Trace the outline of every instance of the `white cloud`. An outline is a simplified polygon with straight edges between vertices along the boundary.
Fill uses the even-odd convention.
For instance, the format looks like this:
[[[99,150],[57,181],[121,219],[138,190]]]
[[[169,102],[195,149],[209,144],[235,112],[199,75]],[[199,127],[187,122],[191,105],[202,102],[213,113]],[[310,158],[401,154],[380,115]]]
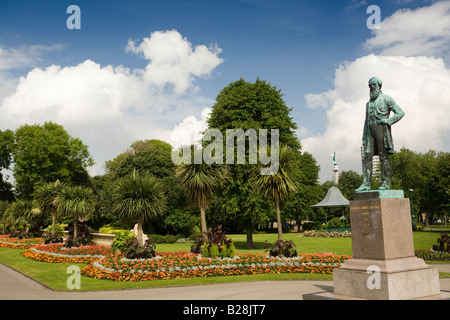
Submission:
[[[406,116],[399,122],[392,127],[394,143],[396,150],[404,147],[421,152],[425,152],[431,149],[444,150],[450,148],[446,139],[450,133],[448,107],[450,103],[450,72],[446,67],[442,59],[423,57],[395,57],[370,55],[342,65],[336,70],[333,93],[327,92],[323,93],[325,100],[332,96],[331,108],[327,111],[328,124],[323,134],[308,137],[302,140],[303,150],[313,153],[321,167],[321,181],[330,180],[332,172],[332,164],[329,154],[336,151],[340,169],[361,172],[360,150],[366,103],[368,99],[368,80],[373,76],[377,76],[383,80],[383,92],[391,96],[405,112]]]
[[[373,37],[364,42],[364,47],[369,51],[376,52],[381,55],[391,55],[414,56],[422,55],[429,56],[440,56],[447,55],[450,47],[450,1],[440,1],[428,7],[419,8],[414,10],[406,9],[400,10],[383,20],[381,24],[381,29],[373,29]]]
[[[211,99],[199,95],[193,84],[196,77],[207,76],[223,61],[218,56],[220,49],[216,47],[207,48],[199,45],[193,49],[191,44],[175,30],[164,32],[155,32],[138,46],[129,43],[128,51],[141,52],[149,62],[146,68],[132,71],[122,66],[114,67],[109,65],[103,67],[91,60],[87,60],[75,66],[64,67],[53,65],[43,69],[35,68],[19,80],[13,92],[6,97],[0,105],[0,127],[14,129],[26,123],[31,124],[51,121],[61,124],[72,136],[80,138],[89,147],[96,164],[90,171],[91,174],[102,174],[104,162],[124,151],[134,140],[149,139],[161,139],[171,143],[180,141],[177,133],[173,136],[175,140],[171,142],[171,129],[180,130],[190,122],[184,118],[200,113],[205,108],[213,104]],[[10,55],[0,55],[0,66],[7,62]]]
[[[150,62],[143,72],[143,78],[148,84],[155,85],[160,89],[169,84],[173,84],[175,93],[179,94],[184,92],[190,88],[194,76],[207,76],[218,65],[224,61],[217,56],[222,50],[215,45],[211,45],[209,48],[204,45],[199,45],[193,48],[191,44],[187,39],[182,37],[176,30],[162,32],[158,31],[151,34],[150,38],[144,38],[140,44],[136,46],[136,41],[129,40],[126,50],[137,54],[141,53],[145,59],[149,60]]]

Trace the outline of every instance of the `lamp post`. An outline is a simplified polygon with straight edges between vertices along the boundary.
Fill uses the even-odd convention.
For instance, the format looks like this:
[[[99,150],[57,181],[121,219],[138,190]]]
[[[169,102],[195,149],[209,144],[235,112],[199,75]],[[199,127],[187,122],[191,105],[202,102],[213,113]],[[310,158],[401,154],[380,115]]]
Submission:
[[[414,232],[416,228],[415,218],[414,207],[413,198],[413,194],[414,190],[412,189],[410,189],[410,200],[411,212],[412,224],[412,228]]]

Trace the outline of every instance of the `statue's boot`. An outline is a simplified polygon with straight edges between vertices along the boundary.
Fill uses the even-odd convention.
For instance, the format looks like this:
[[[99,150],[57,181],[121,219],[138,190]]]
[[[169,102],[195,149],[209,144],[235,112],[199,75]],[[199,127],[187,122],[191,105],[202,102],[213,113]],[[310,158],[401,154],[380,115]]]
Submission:
[[[382,161],[380,157],[381,162],[380,160],[382,175],[382,182],[380,188],[379,186],[379,190],[389,190],[390,188],[390,165],[388,160],[387,159],[383,160]]]
[[[369,191],[371,188],[372,165],[372,162],[370,161],[365,161],[363,169],[363,182],[361,186],[357,189],[356,188],[355,192]]]
[[[368,191],[372,188],[371,187],[370,183],[364,182],[359,188],[354,191],[357,192]]]

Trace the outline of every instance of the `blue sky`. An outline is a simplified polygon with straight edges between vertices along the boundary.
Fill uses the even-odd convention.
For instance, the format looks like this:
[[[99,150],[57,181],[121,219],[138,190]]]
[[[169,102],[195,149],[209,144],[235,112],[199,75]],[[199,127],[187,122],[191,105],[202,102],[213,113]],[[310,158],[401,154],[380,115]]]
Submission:
[[[46,1],[0,0],[0,47],[12,57],[15,53],[30,57],[23,63],[0,68],[0,74],[9,85],[10,91],[0,92],[0,101],[11,95],[19,96],[16,86],[20,76],[26,77],[35,68],[44,69],[49,66],[74,67],[90,59],[102,68],[122,66],[131,70],[145,69],[150,60],[126,50],[128,40],[133,39],[138,44],[154,32],[159,31],[175,30],[194,47],[216,45],[221,51],[215,55],[224,60],[203,75],[194,77],[191,82],[196,91],[185,92],[185,96],[196,97],[188,104],[193,108],[167,119],[168,131],[190,114],[200,120],[202,109],[209,104],[204,101],[195,108],[195,102],[202,98],[212,102],[222,88],[241,77],[252,82],[258,77],[270,82],[283,92],[287,105],[293,109],[292,114],[294,120],[302,130],[299,134],[301,139],[325,134],[330,123],[330,113],[337,100],[331,101],[329,107],[310,107],[305,96],[313,94],[319,96],[329,91],[336,91],[336,70],[372,53],[381,54],[388,45],[363,46],[371,38],[382,39],[383,33],[375,34],[365,26],[369,16],[366,12],[368,5],[377,5],[381,8],[381,20],[398,17],[398,10],[410,10],[410,21],[414,22],[413,12],[424,7],[430,7],[437,1],[401,0],[367,1],[345,0],[334,1],[314,0],[296,1],[292,0],[270,1],[255,0],[163,1]],[[70,4],[77,4],[81,10],[81,30],[69,30],[66,26],[67,15],[66,10]],[[99,165],[118,154],[134,141],[124,141],[120,146],[102,154],[93,144],[91,152]],[[81,137],[85,143],[95,140],[69,122],[67,127],[72,135]],[[409,57],[423,56],[421,52],[395,52],[395,56]],[[428,55],[447,59],[446,51]],[[342,163],[342,168],[358,170],[353,163],[348,165]],[[328,165],[323,155],[318,161],[322,167]],[[427,35],[425,40],[436,38],[435,34]],[[445,148],[449,144],[445,142],[437,147]],[[91,128],[90,135],[96,135],[95,130]],[[145,137],[129,135],[134,139]],[[443,30],[448,27],[445,19]],[[57,121],[65,118],[48,119]],[[38,117],[37,122],[45,120]],[[330,153],[337,150],[325,150]]]

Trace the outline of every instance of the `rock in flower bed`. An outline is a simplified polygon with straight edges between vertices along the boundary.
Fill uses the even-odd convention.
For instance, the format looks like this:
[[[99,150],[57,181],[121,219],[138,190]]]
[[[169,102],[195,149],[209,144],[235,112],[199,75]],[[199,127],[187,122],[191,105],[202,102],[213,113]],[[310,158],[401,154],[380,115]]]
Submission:
[[[43,238],[30,238],[26,239],[10,238],[9,235],[2,235],[4,236],[0,236],[0,247],[4,248],[21,249],[27,249],[29,248],[40,244],[43,243]]]

